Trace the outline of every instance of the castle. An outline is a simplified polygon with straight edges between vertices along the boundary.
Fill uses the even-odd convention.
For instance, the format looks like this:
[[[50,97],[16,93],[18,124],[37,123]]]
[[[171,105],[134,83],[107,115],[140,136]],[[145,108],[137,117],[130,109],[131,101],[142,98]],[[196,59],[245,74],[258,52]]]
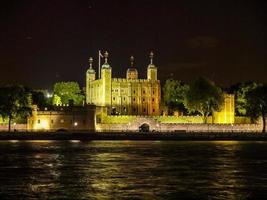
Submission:
[[[96,73],[92,66],[93,59],[91,57],[89,60],[89,68],[86,73],[86,104],[93,104],[97,106],[107,108],[107,115],[144,115],[155,116],[160,114],[160,105],[161,91],[160,82],[157,78],[157,67],[153,63],[153,52],[150,53],[150,63],[147,68],[147,79],[139,79],[137,70],[134,66],[134,58],[132,55],[130,59],[131,64],[126,73],[126,78],[112,78],[112,69],[108,62],[108,52],[105,52],[104,55],[105,61],[101,68],[101,78],[96,79]]]
[[[235,124],[234,101],[234,95],[230,94],[224,94],[224,103],[221,107],[220,111],[214,112],[208,119],[208,124],[203,124],[201,116],[167,116],[161,115],[160,105],[161,97],[161,89],[160,82],[157,77],[157,68],[153,63],[153,52],[150,53],[150,62],[147,68],[147,79],[139,79],[137,70],[134,65],[134,56],[130,57],[130,66],[126,72],[126,78],[112,78],[112,69],[108,62],[108,54],[106,51],[104,55],[105,61],[101,68],[100,77],[96,80],[96,72],[92,67],[93,59],[89,58],[89,68],[86,72],[86,105],[81,107],[56,107],[52,109],[39,110],[35,109],[32,116],[28,118],[27,130],[66,130],[117,131],[136,131],[140,130],[169,131],[181,130],[194,131],[196,130],[201,131],[210,129],[209,125],[214,123],[213,130],[222,130],[221,124]],[[227,129],[240,128],[226,125],[223,129]]]

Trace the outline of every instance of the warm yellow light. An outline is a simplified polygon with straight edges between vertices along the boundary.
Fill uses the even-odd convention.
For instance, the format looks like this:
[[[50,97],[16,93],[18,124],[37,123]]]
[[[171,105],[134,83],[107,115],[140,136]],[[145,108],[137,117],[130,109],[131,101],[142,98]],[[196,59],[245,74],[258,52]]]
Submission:
[[[49,127],[48,121],[46,120],[41,120],[41,128],[44,129],[48,129]]]

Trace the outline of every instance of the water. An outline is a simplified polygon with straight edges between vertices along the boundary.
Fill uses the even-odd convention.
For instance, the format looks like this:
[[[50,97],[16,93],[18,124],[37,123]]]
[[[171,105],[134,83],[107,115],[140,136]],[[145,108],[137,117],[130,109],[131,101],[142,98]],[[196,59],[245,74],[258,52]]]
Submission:
[[[1,141],[0,146],[0,199],[106,199],[262,199],[267,196],[267,142],[220,142],[172,141],[93,141],[89,142],[69,141]]]

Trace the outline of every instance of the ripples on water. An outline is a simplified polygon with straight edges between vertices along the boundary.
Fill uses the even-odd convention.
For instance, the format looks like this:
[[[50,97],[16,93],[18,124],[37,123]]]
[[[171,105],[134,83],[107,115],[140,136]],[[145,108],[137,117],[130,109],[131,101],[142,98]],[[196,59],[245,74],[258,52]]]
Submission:
[[[94,141],[90,142],[68,141],[33,141],[29,142],[3,141],[0,145],[0,199],[263,199],[267,192],[267,142],[186,142],[176,141],[171,142],[149,141]]]

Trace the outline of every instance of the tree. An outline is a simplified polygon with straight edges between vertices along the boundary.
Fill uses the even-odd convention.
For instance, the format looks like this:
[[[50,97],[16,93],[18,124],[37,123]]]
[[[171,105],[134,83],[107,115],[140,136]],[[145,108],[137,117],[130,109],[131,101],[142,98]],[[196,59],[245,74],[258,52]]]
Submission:
[[[205,123],[207,123],[207,119],[210,114],[215,111],[219,111],[220,108],[223,102],[223,94],[222,90],[218,87],[211,81],[205,78],[201,77],[196,80],[191,84],[187,93],[186,94],[185,103],[185,107],[191,112],[199,112],[202,116],[204,124]]]
[[[0,88],[0,113],[3,119],[4,118],[8,118],[8,131],[10,132],[12,120],[17,117],[27,117],[30,113],[31,115],[31,95],[29,91],[25,88],[21,86],[6,86]]]
[[[246,94],[246,99],[247,103],[246,105],[247,115],[251,117],[251,119],[255,121],[257,119],[261,116],[262,118],[263,127],[262,132],[265,133],[266,129],[266,124],[267,106],[267,86],[266,84],[264,85],[260,85],[250,91]]]
[[[187,111],[184,105],[185,97],[185,95],[187,91],[189,88],[189,86],[185,84],[180,81],[171,79],[167,79],[163,87],[163,101],[166,106],[168,106],[168,112],[170,112],[172,110],[176,110],[176,109],[182,112],[186,112]]]
[[[56,101],[66,105],[67,104],[69,104],[69,102],[73,102],[75,106],[76,105],[82,105],[82,103],[84,99],[84,95],[82,95],[80,88],[77,82],[60,82],[54,84],[54,98],[57,98]],[[58,99],[59,96],[60,100],[60,101]],[[53,102],[55,101],[54,99]]]
[[[253,82],[245,82],[243,83],[239,83],[235,85],[231,86],[230,91],[230,92],[235,94],[235,110],[237,115],[242,116],[246,116],[247,112],[247,103],[246,94],[250,91],[256,88],[257,87],[257,83]]]
[[[44,93],[40,91],[36,91],[32,90],[31,92],[32,100],[32,104],[36,105],[40,108],[41,106],[41,108],[47,106],[47,103]]]

